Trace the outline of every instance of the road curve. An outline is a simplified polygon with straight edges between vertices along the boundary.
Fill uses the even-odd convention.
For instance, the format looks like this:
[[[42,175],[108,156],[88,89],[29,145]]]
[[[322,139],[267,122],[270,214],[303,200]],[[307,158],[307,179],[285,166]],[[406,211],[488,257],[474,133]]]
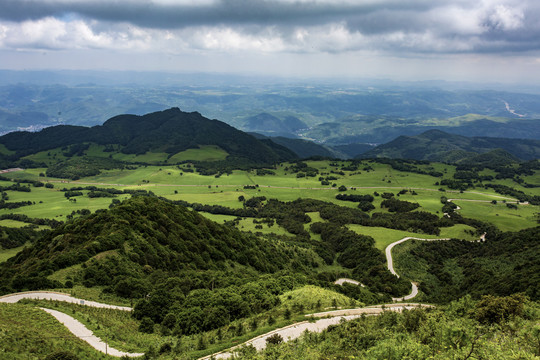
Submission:
[[[412,239],[416,240],[425,241],[441,241],[450,240],[449,238],[435,239],[427,239],[412,237],[406,237],[402,239],[388,245],[385,250],[386,257],[388,270],[393,274],[398,277],[400,277],[395,270],[393,264],[392,254],[392,250],[394,246],[404,242]],[[392,300],[396,302],[409,300],[417,296],[418,292],[418,288],[417,283],[411,282],[412,290],[411,288],[411,293],[405,296],[397,298],[392,298]]]
[[[334,283],[334,284],[339,285],[343,285],[344,283],[348,283],[359,286],[364,287],[365,287],[365,285],[355,280],[347,278],[338,278]]]
[[[46,291],[31,291],[29,292],[24,292],[16,293],[0,296],[0,302],[7,303],[15,303],[23,299],[44,300],[62,301],[71,303],[93,307],[111,309],[125,311],[131,311],[133,308],[128,307],[105,304],[102,303],[75,298],[68,294],[58,292]]]
[[[68,329],[73,334],[86,342],[95,349],[101,352],[112,356],[119,357],[127,356],[128,357],[139,357],[144,355],[144,353],[131,353],[120,351],[114,348],[109,347],[107,343],[104,342],[99,338],[94,335],[92,331],[85,327],[81,322],[66,314],[55,310],[44,308],[40,308],[54,317]]]
[[[363,316],[369,316],[378,315],[385,311],[402,311],[406,309],[410,310],[419,307],[431,307],[431,305],[417,304],[388,304],[361,308],[351,309],[330,311],[306,315],[306,317],[313,318],[322,318],[315,321],[304,321],[297,323],[278,329],[272,331],[249,340],[244,343],[224,351],[201,358],[198,360],[220,359],[224,359],[232,357],[237,349],[243,346],[253,346],[258,352],[266,347],[266,339],[274,334],[278,334],[283,338],[283,342],[295,339],[301,336],[305,331],[314,332],[321,332],[330,326],[338,324],[342,321],[348,321]]]

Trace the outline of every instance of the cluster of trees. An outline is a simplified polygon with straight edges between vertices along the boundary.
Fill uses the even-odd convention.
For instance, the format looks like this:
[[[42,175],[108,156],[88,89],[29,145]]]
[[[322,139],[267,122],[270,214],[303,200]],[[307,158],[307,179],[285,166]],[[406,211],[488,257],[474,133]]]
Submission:
[[[329,266],[336,259],[337,263],[346,268],[352,269],[355,277],[363,283],[373,288],[377,292],[381,292],[394,295],[405,294],[410,288],[410,283],[391,274],[385,266],[386,259],[383,253],[374,247],[375,242],[373,238],[364,235],[360,235],[344,227],[331,223],[322,223],[318,222],[311,225],[310,229],[315,233],[320,234],[323,243],[318,244],[317,251]]]
[[[189,335],[222,327],[237,319],[243,318],[269,310],[280,304],[279,295],[293,288],[295,284],[299,285],[305,282],[305,278],[280,274],[261,276],[259,279],[240,284],[230,285],[212,290],[208,288],[200,288],[186,291],[185,280],[177,277],[168,278],[167,280],[156,285],[152,291],[143,299],[137,302],[134,308],[133,316],[138,319],[146,319],[170,330],[175,334],[184,334]]]
[[[456,240],[435,243],[431,242],[416,242],[410,253],[415,258],[414,263],[424,263],[428,265],[428,270],[420,283],[420,288],[426,295],[429,301],[444,302],[469,294],[476,297],[486,294],[501,296],[506,296],[516,293],[523,293],[535,300],[540,300],[540,292],[537,285],[540,281],[540,245],[537,241],[540,237],[540,226],[516,232],[488,232],[488,241],[482,243]]]
[[[391,166],[395,170],[414,173],[425,175],[429,175],[435,177],[442,177],[444,174],[431,168],[424,170],[418,167],[418,165],[430,165],[429,161],[406,159],[377,158],[368,160],[371,161],[382,164],[387,164]]]
[[[1,200],[0,201],[0,209],[16,209],[25,206],[33,205],[33,202],[31,201],[10,202],[7,202],[3,199]]]
[[[42,218],[31,218],[24,214],[15,214],[10,213],[10,214],[0,214],[0,220],[14,220],[24,222],[29,224],[38,225],[46,225],[52,227],[50,228],[55,228],[63,224],[63,222],[54,219]]]
[[[383,200],[381,203],[381,208],[386,208],[391,212],[409,212],[416,209],[420,206],[418,203],[413,203],[408,201],[400,200],[397,199],[393,197],[391,197],[391,198]]]
[[[533,205],[540,205],[540,196],[536,195],[529,195],[519,190],[513,188],[506,185],[498,184],[485,184],[484,186],[487,188],[492,188],[496,192],[503,195],[508,195],[517,198],[521,202],[528,202]]]
[[[93,176],[100,174],[102,170],[119,169],[124,168],[124,163],[119,161],[108,158],[90,157],[87,156],[79,158],[70,158],[64,161],[52,165],[47,168],[46,175],[50,177],[65,178],[74,180],[78,180],[82,177]]]
[[[44,281],[40,286],[38,279],[42,280],[55,271],[73,265],[85,262],[96,254],[111,250],[117,251],[118,255],[91,262],[85,265],[80,278],[72,280],[90,286],[100,285],[110,287],[110,291],[117,291],[115,287],[121,280],[132,281],[146,279],[150,273],[158,270],[167,273],[180,273],[193,270],[216,270],[236,265],[255,272],[272,273],[294,266],[297,272],[317,266],[318,256],[311,251],[277,242],[261,240],[253,236],[244,234],[233,228],[214,223],[192,211],[151,197],[136,197],[105,211],[99,212],[76,220],[58,228],[36,242],[33,248],[27,249],[1,266],[1,287],[12,291],[35,287],[48,288],[51,282]],[[132,286],[133,294],[120,291],[123,296],[139,296],[136,286]]]
[[[12,228],[0,226],[0,248],[5,249],[9,249],[21,246],[28,242],[32,243],[38,238],[40,234],[34,230],[26,227],[22,228]]]
[[[366,212],[368,212],[374,209],[375,209],[375,207],[372,203],[374,199],[375,198],[371,195],[367,194],[367,195],[345,194],[338,194],[337,196],[336,194],[336,199],[344,201],[358,202],[358,207],[361,211]]]

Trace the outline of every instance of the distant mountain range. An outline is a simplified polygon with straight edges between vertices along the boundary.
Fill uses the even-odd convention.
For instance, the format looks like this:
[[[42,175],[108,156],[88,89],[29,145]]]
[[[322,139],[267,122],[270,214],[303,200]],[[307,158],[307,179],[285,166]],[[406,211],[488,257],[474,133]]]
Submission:
[[[49,165],[61,162],[76,155],[109,158],[113,161],[148,162],[149,154],[154,158],[150,163],[176,163],[187,160],[204,161],[226,160],[230,163],[240,164],[244,167],[252,165],[267,165],[285,161],[293,161],[299,158],[321,157],[330,158],[377,157],[402,158],[456,163],[470,161],[492,161],[509,162],[540,158],[540,140],[485,137],[469,137],[447,133],[439,130],[430,130],[414,136],[400,136],[385,144],[374,147],[368,144],[354,144],[329,146],[305,140],[278,136],[270,137],[255,133],[249,134],[234,128],[220,121],[207,119],[197,112],[183,112],[177,107],[140,116],[136,115],[119,115],[108,120],[102,125],[91,127],[60,125],[46,128],[38,132],[13,132],[0,137],[0,143],[6,150],[0,149],[0,165],[7,168],[10,164],[24,166],[20,161],[26,161],[26,166],[35,166],[27,161],[44,161]],[[206,146],[211,146],[210,151],[217,151],[221,156],[204,158],[185,151],[191,149],[202,149]],[[255,117],[253,121],[260,129],[269,124],[278,124],[280,120],[269,115]],[[61,157],[57,158],[52,149],[60,150]],[[303,126],[300,122],[293,121],[294,127]],[[90,148],[91,144],[97,145],[100,149]],[[36,154],[48,152],[46,156]],[[77,165],[71,161],[70,167]]]
[[[386,144],[380,145],[360,155],[362,158],[373,157],[404,158],[410,159],[436,161],[451,162],[457,162],[474,159],[476,156],[497,150],[496,155],[501,156],[503,151],[507,153],[506,159],[514,157],[514,159],[528,160],[540,158],[540,140],[481,137],[467,137],[459,135],[450,134],[439,130],[429,130],[419,135],[413,136],[400,136]]]
[[[269,140],[259,140],[220,121],[207,119],[197,112],[183,112],[177,108],[148,114],[143,116],[131,115],[119,115],[108,120],[102,125],[90,127],[63,125],[46,128],[39,132],[13,132],[0,137],[0,144],[4,145],[8,151],[15,153],[10,156],[17,158],[47,150],[76,144],[91,143],[102,145],[114,145],[113,149],[122,153],[140,155],[148,152],[165,153],[170,156],[188,149],[195,149],[203,145],[214,145],[227,152],[229,158],[238,158],[257,163],[272,163],[295,159],[296,155],[288,149]]]

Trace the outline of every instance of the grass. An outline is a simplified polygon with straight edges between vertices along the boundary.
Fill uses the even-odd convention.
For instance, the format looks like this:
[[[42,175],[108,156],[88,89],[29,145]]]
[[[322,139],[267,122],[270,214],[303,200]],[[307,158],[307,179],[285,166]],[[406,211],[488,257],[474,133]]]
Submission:
[[[208,161],[225,160],[228,155],[226,151],[217,146],[209,145],[205,145],[200,147],[197,149],[189,149],[178,153],[172,156],[168,161],[170,163],[177,163],[183,161],[189,160],[198,161]]]
[[[416,233],[398,230],[390,229],[379,227],[370,227],[358,225],[348,225],[347,227],[353,231],[359,234],[366,235],[373,237],[375,241],[375,247],[383,251],[388,245],[405,237],[409,237],[428,238],[432,239],[439,238],[439,236],[433,235]]]
[[[505,203],[498,201],[497,204],[462,201],[457,200],[453,202],[463,208],[459,212],[464,216],[492,223],[500,229],[504,231],[518,231],[522,229],[533,227],[538,225],[536,215],[540,210],[538,206],[530,205],[518,205],[518,209],[511,209],[507,207]]]
[[[77,285],[72,288],[64,288],[52,289],[53,291],[57,291],[63,293],[69,294],[74,297],[87,300],[110,304],[114,305],[125,306],[133,306],[130,300],[116,296],[116,295],[102,292],[104,287],[97,286],[90,288],[85,287],[80,285]]]
[[[360,306],[363,306],[363,304],[355,300],[337,292],[311,285],[306,285],[306,286],[286,292],[280,296],[281,303],[280,308],[299,308],[304,309],[307,313],[327,310],[336,306],[339,308],[348,308]]]
[[[27,223],[20,221],[8,219],[3,219],[5,220],[0,220],[0,226],[15,228],[20,228],[31,225]],[[50,226],[44,225],[32,225],[37,227],[34,229],[41,230],[46,230],[44,229],[51,230]]]
[[[0,303],[0,358],[8,360],[42,360],[47,356],[60,350],[72,353],[81,360],[114,359],[93,349],[85,342],[77,338],[52,316],[37,308],[21,304],[8,304]]]
[[[159,359],[175,359],[182,355],[188,358],[196,358],[224,350],[271,331],[306,319],[303,314],[321,311],[334,306],[348,308],[355,306],[362,306],[362,304],[341,294],[314,286],[309,285],[287,292],[281,296],[281,305],[267,312],[232,322],[220,329],[221,339],[219,339],[218,329],[192,336],[180,335],[173,335],[167,330],[156,324],[154,334],[146,334],[138,332],[139,321],[133,318],[129,312],[107,309],[102,309],[54,301],[38,300],[27,300],[23,301],[26,307],[37,306],[54,309],[65,313],[77,319],[111,346],[120,350],[132,352],[145,352],[151,347],[158,350],[165,343],[170,343],[173,349],[172,353],[161,355]],[[201,336],[207,347],[202,350],[197,349]],[[284,316],[287,308],[292,315],[287,320]],[[269,325],[268,320],[271,316],[275,320],[274,324]],[[236,330],[240,327],[244,330],[240,333]],[[254,323],[258,325],[253,329]]]
[[[320,184],[318,177],[298,179],[288,168],[290,164],[285,163],[275,166],[276,175],[257,176],[255,171],[236,171],[218,178],[181,171],[189,165],[140,166],[134,170],[107,170],[98,175],[76,181],[39,177],[47,169],[41,168],[10,173],[9,177],[16,179],[30,179],[53,182],[55,189],[33,188],[31,193],[8,192],[11,201],[33,201],[37,204],[13,210],[0,210],[0,213],[19,213],[34,217],[45,217],[63,220],[73,211],[85,208],[95,211],[109,206],[111,199],[107,198],[90,199],[86,196],[77,197],[77,203],[69,202],[58,189],[92,184],[99,187],[112,187],[120,189],[144,189],[169,199],[238,208],[243,205],[237,200],[240,195],[245,197],[262,196],[288,201],[304,198],[310,198],[337,203],[342,206],[355,207],[355,203],[336,200],[337,190]],[[362,164],[357,172],[344,171],[344,175],[331,174],[340,178],[332,182],[338,185],[344,185],[357,190],[347,190],[348,194],[369,194],[387,192],[397,193],[400,189],[414,189],[417,195],[405,194],[399,197],[404,200],[418,202],[423,210],[441,215],[440,196],[453,199],[462,208],[461,213],[465,216],[493,223],[503,230],[517,230],[537,225],[535,214],[539,212],[538,206],[519,206],[518,210],[507,209],[501,201],[501,196],[490,189],[480,188],[462,192],[448,190],[441,192],[435,183],[441,179],[425,175],[396,171],[387,165],[371,163],[373,170],[364,172]],[[383,247],[390,239],[419,235],[378,229],[362,229],[376,238],[379,247]],[[308,165],[327,173],[338,168],[325,161],[307,161]],[[450,178],[455,170],[453,166],[442,164],[419,165],[442,172]],[[467,238],[464,229],[442,229],[444,236]],[[207,155],[220,150],[210,146],[199,149],[189,149]],[[255,231],[250,220],[242,220],[239,227],[248,230]],[[489,201],[498,200],[498,205],[465,201],[460,199]],[[275,227],[267,229],[263,227],[263,232],[286,233],[283,229]],[[522,188],[509,180],[495,180],[494,184],[510,182],[517,190]],[[92,145],[88,151],[94,154],[102,150],[98,145]],[[381,197],[375,197],[374,204],[380,212]],[[522,189],[531,194],[540,193],[540,189]],[[244,189],[244,185],[259,185],[257,189]],[[116,199],[122,200],[128,196],[120,196]],[[316,215],[313,221],[321,221]],[[347,161],[338,161],[342,166]],[[222,222],[225,218],[215,218]]]
[[[14,256],[19,252],[25,248],[25,247],[31,245],[28,243],[26,244],[15,248],[9,249],[1,249],[0,247],[0,263],[2,263],[6,261],[10,258]]]
[[[228,156],[227,152],[217,146],[208,145],[202,146],[196,149],[190,149],[177,153],[170,157],[166,152],[148,152],[144,154],[123,154],[118,147],[114,152],[105,152],[105,146],[96,144],[90,144],[90,147],[86,151],[86,155],[94,157],[99,157],[106,158],[110,157],[116,160],[127,162],[164,163],[167,162],[173,164],[188,160],[199,161],[207,161],[224,160]],[[26,156],[25,159],[43,163],[50,165],[59,161],[68,159],[63,154],[64,151],[60,148],[53,149]],[[3,145],[0,146],[0,154],[10,154],[9,150]]]

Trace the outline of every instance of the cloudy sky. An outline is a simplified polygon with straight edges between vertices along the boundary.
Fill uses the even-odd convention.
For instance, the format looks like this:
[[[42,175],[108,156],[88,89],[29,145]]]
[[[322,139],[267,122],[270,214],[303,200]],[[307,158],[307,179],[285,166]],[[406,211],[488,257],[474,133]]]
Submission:
[[[536,0],[0,0],[0,69],[77,69],[197,71],[293,76],[334,76],[388,78],[399,80],[420,80],[433,79],[512,82],[536,82],[540,80],[540,1]]]

